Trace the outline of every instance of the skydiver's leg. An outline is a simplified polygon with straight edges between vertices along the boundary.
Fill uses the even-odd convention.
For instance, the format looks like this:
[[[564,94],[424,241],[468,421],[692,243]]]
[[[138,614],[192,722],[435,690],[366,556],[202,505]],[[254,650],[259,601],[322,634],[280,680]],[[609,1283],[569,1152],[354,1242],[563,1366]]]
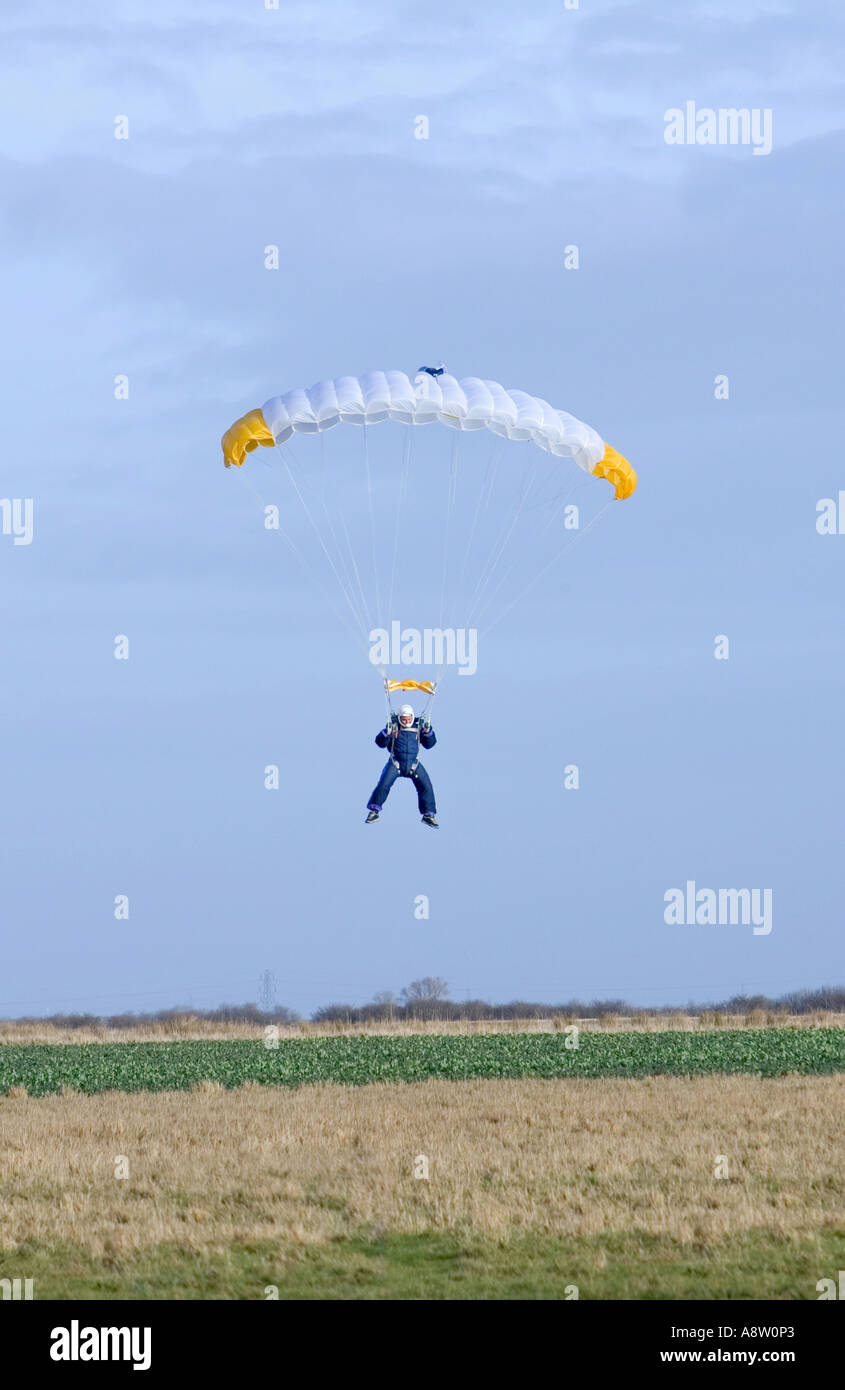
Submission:
[[[421,815],[436,815],[436,809],[434,789],[429,776],[423,765],[418,763],[416,770],[411,776],[418,794],[418,806]]]
[[[367,809],[371,811],[380,811],[399,773],[390,759],[385,765],[378,783],[375,788],[368,803]]]

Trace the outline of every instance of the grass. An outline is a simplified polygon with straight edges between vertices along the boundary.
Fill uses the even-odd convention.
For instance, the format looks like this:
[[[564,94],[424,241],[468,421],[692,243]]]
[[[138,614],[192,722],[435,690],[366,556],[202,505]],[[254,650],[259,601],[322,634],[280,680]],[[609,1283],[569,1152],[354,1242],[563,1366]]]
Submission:
[[[128,1092],[185,1089],[208,1080],[232,1089],[248,1082],[287,1087],[328,1082],[356,1085],[390,1081],[418,1082],[429,1079],[596,1077],[666,1075],[748,1074],[775,1076],[792,1073],[825,1074],[845,1070],[845,1029],[778,1029],[645,1033],[585,1033],[576,1038],[563,1034],[532,1034],[308,1038],[281,1041],[272,1049],[257,1041],[226,1041],[57,1045],[12,1043],[0,1047],[0,1095],[20,1087],[36,1097],[69,1088],[91,1093],[114,1089]]]
[[[841,1123],[845,1078],[834,1075],[761,1080],[744,1075],[688,1078],[426,1081],[418,1085],[203,1088],[189,1092],[72,1094],[0,1099],[0,1277],[36,1279],[36,1298],[262,1298],[269,1284],[284,1298],[562,1298],[573,1283],[583,1298],[817,1298],[815,1284],[845,1262],[845,1169]],[[115,1176],[120,1155],[128,1166],[128,1177]],[[716,1164],[727,1161],[727,1177],[716,1178]],[[417,1177],[424,1156],[430,1176]]]
[[[34,1278],[38,1298],[46,1300],[265,1300],[272,1297],[287,1301],[428,1300],[700,1300],[815,1300],[819,1271],[834,1271],[842,1258],[843,1233],[829,1232],[798,1242],[786,1242],[765,1232],[744,1233],[709,1246],[689,1246],[666,1237],[619,1233],[603,1237],[521,1236],[507,1242],[435,1232],[417,1235],[389,1235],[375,1240],[360,1236],[301,1251],[269,1240],[199,1257],[179,1246],[163,1244],[103,1265],[85,1250],[66,1246],[22,1248],[13,1255],[0,1255],[0,1278],[8,1271],[24,1269]]]
[[[610,1014],[587,1019],[559,1015],[554,1017],[470,1020],[452,1020],[435,1018],[369,1020],[360,1024],[338,1020],[319,1022],[301,1020],[278,1028],[283,1040],[300,1037],[462,1035],[559,1032],[575,1022],[583,1032],[654,1032],[752,1028],[795,1028],[804,1029],[845,1027],[845,1014],[819,1010],[809,1014],[788,1015],[781,1012],[756,1010],[746,1015],[709,1011],[694,1015],[679,1012],[657,1014],[642,1010],[630,1016]],[[0,1021],[0,1043],[79,1043],[233,1040],[264,1040],[264,1025],[240,1021],[224,1022],[203,1018],[187,1013],[160,1020],[140,1021],[128,1030],[101,1025],[61,1028],[46,1020]]]

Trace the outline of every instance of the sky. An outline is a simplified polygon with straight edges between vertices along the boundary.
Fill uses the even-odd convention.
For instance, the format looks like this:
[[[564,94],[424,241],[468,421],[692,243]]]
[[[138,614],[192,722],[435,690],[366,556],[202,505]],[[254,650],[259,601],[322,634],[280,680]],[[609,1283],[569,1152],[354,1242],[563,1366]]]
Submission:
[[[841,984],[845,510],[842,416],[843,12],[838,4],[756,0],[448,5],[330,3],[42,4],[3,18],[0,130],[5,436],[1,548],[3,760],[0,1015],[134,1011],[257,1000],[262,972],[273,972],[275,1000],[304,1015],[335,1000],[357,1004],[429,974],[447,979],[453,1000],[620,998],[644,1007]],[[640,487],[620,505],[604,482],[580,479],[601,521],[480,639],[477,674],[448,673],[432,710],[438,745],[424,758],[437,792],[440,830],[422,828],[409,784],[397,783],[378,825],[362,823],[384,757],[372,742],[385,714],[379,677],[337,618],[335,603],[264,523],[257,495],[279,505],[294,541],[312,540],[276,451],[260,450],[241,471],[223,469],[219,438],[232,420],[276,394],[326,378],[443,360],[455,377],[480,376],[528,391],[590,423],[634,464]],[[453,431],[422,429],[401,549],[415,616],[436,626]],[[358,555],[371,554],[360,431],[348,426],[296,444],[296,468],[345,510]],[[771,892],[770,926],[666,921],[666,893],[686,886]],[[771,120],[771,145],[666,143],[667,111],[745,109]],[[379,487],[397,476],[406,430],[390,422],[370,431]],[[460,436],[459,499],[470,508],[482,475],[477,436]],[[373,513],[379,555],[390,557],[391,492]],[[821,500],[841,501],[841,534],[818,534]],[[515,573],[537,561],[533,540],[513,533]],[[548,474],[531,519],[542,520],[559,494]],[[517,478],[534,446],[507,444]],[[30,500],[31,535],[11,523]]]

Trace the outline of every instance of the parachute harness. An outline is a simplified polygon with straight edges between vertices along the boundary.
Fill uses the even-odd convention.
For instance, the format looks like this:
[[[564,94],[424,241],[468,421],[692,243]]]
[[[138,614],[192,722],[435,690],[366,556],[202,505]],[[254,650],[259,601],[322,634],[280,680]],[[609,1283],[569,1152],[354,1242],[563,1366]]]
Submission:
[[[428,712],[433,702],[441,677],[432,682],[421,682],[411,679],[391,680],[384,676],[383,681],[387,711],[387,732],[396,734],[399,727],[398,717],[392,706],[391,693],[397,690],[414,690],[426,693],[428,697],[419,715],[419,723],[421,731],[428,723]],[[390,747],[390,759],[394,766],[399,770],[399,763]],[[415,773],[419,764],[419,757],[411,764],[410,773]]]

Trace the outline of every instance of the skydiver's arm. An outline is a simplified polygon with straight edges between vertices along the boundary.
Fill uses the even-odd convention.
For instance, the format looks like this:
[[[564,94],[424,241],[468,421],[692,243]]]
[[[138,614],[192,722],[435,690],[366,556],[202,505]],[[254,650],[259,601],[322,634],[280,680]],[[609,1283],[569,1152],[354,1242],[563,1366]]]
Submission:
[[[389,734],[387,730],[383,729],[378,732],[375,738],[376,745],[381,748],[385,748],[388,746]]]
[[[420,740],[422,747],[427,750],[433,748],[437,741],[436,736],[432,728],[423,726],[420,733]]]

